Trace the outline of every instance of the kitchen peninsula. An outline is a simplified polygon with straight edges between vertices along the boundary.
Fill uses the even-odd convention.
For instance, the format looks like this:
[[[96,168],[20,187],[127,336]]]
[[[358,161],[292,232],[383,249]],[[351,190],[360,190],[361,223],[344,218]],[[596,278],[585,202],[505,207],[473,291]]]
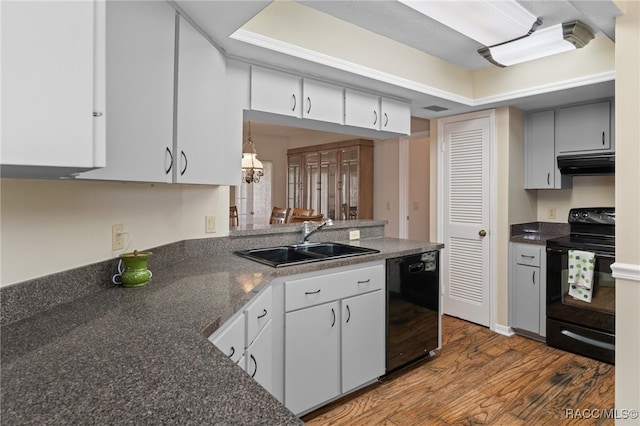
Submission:
[[[232,255],[233,250],[294,242],[300,237],[298,227],[287,225],[233,231],[229,237],[185,241],[153,249],[155,258],[149,263],[154,275],[148,286],[137,288],[106,287],[43,311],[19,314],[6,304],[18,300],[21,285],[26,291],[30,281],[2,288],[2,418],[8,424],[96,424],[145,423],[206,424],[227,423],[250,424],[301,424],[300,420],[246,374],[206,339],[209,335],[277,277],[373,261],[443,247],[439,244],[383,237],[384,221],[349,221],[336,223],[332,229],[314,235],[315,240],[347,240],[349,230],[357,226],[364,238],[355,244],[381,251],[375,254],[276,269]],[[51,279],[68,280],[65,285],[72,288],[82,284],[73,280],[84,275],[77,273],[67,275],[58,273]],[[25,302],[20,309],[29,310]],[[110,275],[100,278],[108,282]]]

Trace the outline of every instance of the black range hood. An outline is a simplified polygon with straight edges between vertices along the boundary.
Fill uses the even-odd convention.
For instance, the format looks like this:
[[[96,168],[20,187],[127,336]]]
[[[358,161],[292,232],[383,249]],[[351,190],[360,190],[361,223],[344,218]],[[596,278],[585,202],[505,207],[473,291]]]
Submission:
[[[597,154],[575,154],[561,155],[557,156],[557,162],[560,173],[564,175],[577,176],[608,175],[615,175],[615,153],[599,153]]]

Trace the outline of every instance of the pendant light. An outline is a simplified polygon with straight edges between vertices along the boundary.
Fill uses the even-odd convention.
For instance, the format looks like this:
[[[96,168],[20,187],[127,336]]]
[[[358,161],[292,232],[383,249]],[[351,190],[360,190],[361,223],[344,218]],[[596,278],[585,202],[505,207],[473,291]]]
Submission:
[[[247,183],[258,183],[264,174],[263,170],[264,170],[262,162],[258,160],[251,134],[251,124],[249,120],[248,125],[248,139],[243,145],[242,161],[241,165],[243,172],[243,180]]]

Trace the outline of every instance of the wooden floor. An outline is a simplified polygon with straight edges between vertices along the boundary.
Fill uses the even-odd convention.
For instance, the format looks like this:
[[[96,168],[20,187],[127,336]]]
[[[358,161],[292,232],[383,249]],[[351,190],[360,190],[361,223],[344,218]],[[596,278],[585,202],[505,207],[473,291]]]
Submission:
[[[377,383],[307,415],[302,419],[310,425],[388,425],[392,426],[433,425],[586,425],[615,424],[611,419],[583,419],[567,416],[568,410],[586,415],[614,407],[614,366],[549,347],[542,343],[519,336],[507,337],[459,319],[445,316],[443,320],[443,348],[437,356],[390,375]]]

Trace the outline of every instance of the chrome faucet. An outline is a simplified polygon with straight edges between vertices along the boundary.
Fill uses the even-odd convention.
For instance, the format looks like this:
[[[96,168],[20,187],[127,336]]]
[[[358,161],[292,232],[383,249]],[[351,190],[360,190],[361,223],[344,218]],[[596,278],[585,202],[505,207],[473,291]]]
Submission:
[[[320,230],[326,226],[333,226],[333,221],[329,217],[314,229],[312,229],[313,223],[308,221],[303,222],[302,229],[303,238],[302,243],[309,243],[308,239],[311,235]]]

